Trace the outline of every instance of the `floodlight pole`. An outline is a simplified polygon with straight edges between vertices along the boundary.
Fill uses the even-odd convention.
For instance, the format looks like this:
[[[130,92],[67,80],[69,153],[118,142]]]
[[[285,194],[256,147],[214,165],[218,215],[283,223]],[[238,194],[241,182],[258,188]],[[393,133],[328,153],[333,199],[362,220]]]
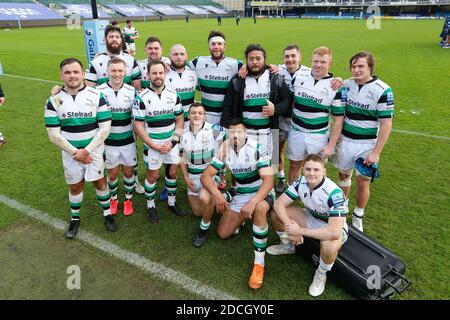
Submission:
[[[97,20],[98,19],[98,15],[97,8],[96,0],[91,0],[92,16],[94,20]]]

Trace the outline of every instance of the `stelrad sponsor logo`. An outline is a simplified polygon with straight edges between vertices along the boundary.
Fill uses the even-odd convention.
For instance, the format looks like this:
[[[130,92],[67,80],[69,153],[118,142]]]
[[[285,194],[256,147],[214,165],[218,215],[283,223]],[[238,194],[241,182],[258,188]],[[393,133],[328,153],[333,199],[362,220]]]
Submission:
[[[92,111],[90,112],[71,112],[63,113],[62,116],[64,118],[91,118],[93,117],[93,113]]]

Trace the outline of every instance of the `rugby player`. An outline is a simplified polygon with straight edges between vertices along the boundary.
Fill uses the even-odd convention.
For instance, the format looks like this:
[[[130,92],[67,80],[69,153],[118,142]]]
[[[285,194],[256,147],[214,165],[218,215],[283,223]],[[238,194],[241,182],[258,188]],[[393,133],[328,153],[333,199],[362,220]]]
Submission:
[[[345,106],[345,90],[333,90],[332,85],[333,75],[328,72],[332,62],[332,55],[331,50],[326,47],[319,47],[314,50],[312,54],[311,71],[309,75],[296,78],[293,86],[294,92],[294,103],[292,115],[292,126],[288,138],[287,155],[290,160],[290,180],[299,176],[303,161],[308,154],[321,154],[325,160],[332,155],[341,132],[343,123]],[[332,126],[330,124],[330,114],[334,122]]]
[[[347,198],[350,190],[353,168],[356,168],[357,181],[356,198],[356,206],[353,212],[352,219],[353,226],[363,231],[362,219],[364,215],[364,211],[370,196],[370,184],[377,175],[379,161],[381,153],[388,140],[392,127],[392,121],[394,114],[394,98],[392,88],[374,74],[375,58],[370,52],[364,51],[356,54],[349,59],[349,67],[353,77],[344,81],[347,97],[345,107],[345,115],[341,138],[338,143],[333,161],[334,166],[339,170],[339,184]]]
[[[111,212],[114,216],[118,210],[118,176],[121,170],[124,176],[125,198],[123,204],[123,214],[126,216],[132,215],[133,211],[132,197],[135,184],[134,167],[137,163],[137,153],[132,121],[132,108],[137,92],[133,87],[124,83],[126,68],[125,62],[117,57],[109,60],[107,66],[109,81],[97,87],[107,100],[111,108],[112,116],[112,121],[110,134],[105,141],[105,165],[108,172],[108,184],[111,194]]]
[[[346,216],[348,211],[345,205],[345,198],[342,190],[332,181],[326,175],[325,161],[320,155],[310,154],[305,159],[303,173],[275,202],[271,215],[271,219],[283,244],[267,247],[267,252],[274,255],[289,254],[295,253],[295,246],[303,243],[303,236],[320,240],[320,258],[319,265],[315,272],[313,281],[309,288],[309,294],[315,297],[321,295],[325,289],[326,273],[331,270],[341,248],[348,238],[348,227],[346,223]],[[305,208],[299,208],[291,205],[298,198]]]
[[[165,64],[160,60],[149,62],[147,69],[150,82],[150,86],[137,96],[135,102],[133,109],[134,126],[137,134],[142,139],[148,150],[148,154],[145,159],[147,166],[145,185],[145,192],[147,201],[148,217],[149,222],[153,223],[157,223],[160,219],[157,213],[154,198],[156,191],[156,184],[159,174],[159,170],[163,163],[166,165],[166,169],[165,186],[168,191],[168,208],[178,216],[185,216],[186,214],[183,210],[176,205],[176,192],[177,188],[176,177],[176,165],[180,163],[178,142],[183,132],[184,121],[183,116],[183,110],[181,106],[181,101],[175,90],[164,85],[166,73]]]
[[[139,34],[135,27],[134,28],[133,23],[131,19],[127,19],[126,22],[127,25],[122,29],[122,32],[124,37],[124,41],[126,45],[126,47],[129,51],[132,56],[134,56],[136,51],[135,40],[139,38]]]
[[[104,142],[110,131],[112,117],[110,108],[102,93],[94,88],[88,87],[83,82],[84,75],[82,63],[74,58],[67,58],[60,63],[60,75],[64,85],[61,91],[48,99],[45,108],[45,123],[50,140],[62,151],[62,159],[65,179],[69,187],[69,199],[71,210],[71,220],[66,234],[66,238],[74,238],[77,234],[80,223],[80,210],[83,200],[83,190],[85,181],[93,182],[98,200],[103,210],[104,222],[107,230],[112,232],[118,229],[110,211],[110,192],[103,174],[105,166],[103,158]]]
[[[218,152],[201,176],[201,184],[210,194],[213,199],[217,211],[222,214],[217,227],[217,233],[221,239],[227,239],[247,220],[253,220],[253,244],[255,256],[253,269],[249,281],[249,287],[253,289],[259,289],[263,284],[265,260],[264,261],[268,230],[267,215],[273,204],[275,196],[273,188],[273,174],[271,166],[270,156],[263,146],[259,145],[253,140],[247,138],[247,130],[241,119],[235,118],[230,121],[229,130],[229,138],[223,143]],[[236,182],[236,194],[229,205],[213,179],[225,166],[229,169]]]
[[[189,124],[185,126],[184,133],[180,140],[180,153],[183,157],[180,166],[188,190],[187,192],[189,201],[194,215],[202,218],[198,232],[193,244],[196,247],[200,247],[206,242],[206,236],[211,224],[211,220],[214,210],[214,203],[210,193],[203,188],[200,180],[200,176],[210,163],[212,159],[217,153],[220,146],[226,138],[226,134],[222,127],[206,122],[205,109],[200,103],[194,102],[189,109]],[[214,176],[214,182],[220,183],[220,176]]]
[[[161,41],[158,37],[150,36],[146,40],[144,49],[147,57],[146,59],[140,60],[138,62],[142,77],[142,88],[146,88],[150,85],[150,80],[148,77],[148,72],[147,67],[150,61],[156,61],[160,60],[160,61],[164,62],[166,69],[168,70],[170,63],[170,59],[162,56],[163,52]]]

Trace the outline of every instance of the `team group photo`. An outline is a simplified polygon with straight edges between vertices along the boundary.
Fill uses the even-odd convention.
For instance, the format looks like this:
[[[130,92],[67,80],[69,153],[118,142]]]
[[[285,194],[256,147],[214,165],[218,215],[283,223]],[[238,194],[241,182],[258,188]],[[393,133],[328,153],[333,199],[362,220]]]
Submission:
[[[449,71],[446,67],[450,6],[429,6],[429,19],[411,20],[425,13],[422,7],[404,7],[408,19],[398,19],[389,6],[369,17],[369,8],[328,4],[334,15],[278,1],[276,8],[241,1],[244,11],[211,0],[190,3],[210,12],[209,16],[196,17],[182,0],[165,6],[186,12],[174,18],[160,11],[145,18],[124,14],[107,18],[101,16],[120,9],[101,2],[93,19],[83,17],[85,25],[77,30],[67,27],[4,27],[0,36],[0,166],[0,242],[6,263],[0,289],[0,299],[248,299],[253,300],[356,299],[448,299],[448,228],[449,182],[444,173],[449,153],[448,109]],[[97,266],[109,270],[116,281],[103,281]],[[36,278],[41,285],[30,291],[26,289]],[[430,41],[440,35],[441,43]]]

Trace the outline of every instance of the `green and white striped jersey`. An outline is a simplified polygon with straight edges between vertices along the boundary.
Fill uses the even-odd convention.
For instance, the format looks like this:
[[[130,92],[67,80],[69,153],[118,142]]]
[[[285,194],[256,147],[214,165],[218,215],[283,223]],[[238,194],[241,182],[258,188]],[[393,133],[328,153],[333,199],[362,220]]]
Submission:
[[[234,149],[228,145],[223,145],[226,149],[225,159],[221,159],[219,156],[215,156],[211,161],[211,165],[218,171],[222,170],[225,166],[228,167],[236,181],[236,192],[239,194],[243,194],[256,193],[262,184],[262,180],[259,174],[258,170],[262,168],[271,166],[271,157],[263,146],[252,140],[247,140],[245,145],[243,145],[237,154]]]
[[[108,81],[107,66],[108,63],[111,58],[107,53],[101,53],[96,56],[90,63],[88,68],[85,74],[85,79],[96,84],[96,85],[100,85]],[[127,84],[131,85],[133,80],[139,80],[141,77],[141,73],[138,65],[136,61],[132,56],[127,53],[123,53],[123,52],[113,57],[121,58],[125,62],[126,66],[126,72],[124,82]]]
[[[207,167],[210,163],[212,159],[217,153],[220,146],[226,138],[226,132],[221,126],[215,125],[205,122],[202,129],[195,135],[191,131],[189,126],[185,126],[185,129],[179,144],[181,153],[187,162],[189,175],[200,175]]]
[[[91,141],[96,134],[99,128],[98,123],[112,120],[111,110],[106,100],[101,92],[94,88],[86,86],[79,90],[77,94],[72,96],[63,89],[57,94],[49,98],[46,103],[45,110],[45,124],[47,128],[56,127],[60,127],[62,136],[67,139],[70,144],[78,149],[85,148]]]
[[[262,107],[265,106],[270,98],[270,70],[265,70],[263,74],[257,79],[251,76],[246,76],[245,81],[244,97],[243,106],[243,122],[247,128],[256,130],[263,129],[270,129],[270,118],[262,113]]]
[[[201,101],[205,108],[206,114],[209,114],[217,116],[221,115],[223,107],[223,102],[228,85],[234,75],[235,76],[243,65],[241,61],[227,57],[225,57],[221,62],[217,63],[209,56],[200,56],[189,62],[189,66],[192,70],[196,71],[198,79],[201,96]]]
[[[127,43],[133,43],[136,41],[133,39],[131,39],[131,36],[137,36],[138,34],[138,33],[134,26],[130,28],[129,29],[126,25],[122,30],[122,33],[124,37],[124,41]]]
[[[149,61],[148,59],[145,59],[137,61],[141,75],[141,84],[143,89],[147,88],[150,84],[150,79],[149,77],[147,68]],[[170,59],[166,57],[161,57],[161,61],[167,65],[170,65],[171,63]]]
[[[345,109],[345,119],[342,133],[344,137],[357,140],[374,140],[377,138],[379,126],[379,119],[393,118],[394,112],[394,98],[392,90],[387,84],[375,77],[365,84],[360,86],[353,79],[349,79],[344,82],[344,86],[346,90],[347,98]]]
[[[178,94],[181,100],[182,105],[184,112],[184,118],[185,122],[188,121],[188,111],[190,106],[194,101],[195,96],[195,92],[197,85],[197,77],[196,72],[192,70],[187,66],[184,71],[180,73],[171,68],[166,75],[165,85],[175,90]]]
[[[123,84],[122,88],[118,91],[114,91],[111,87],[108,82],[96,87],[103,94],[110,106],[112,115],[111,132],[105,141],[105,145],[112,146],[124,146],[135,142],[133,129],[132,116],[132,108],[137,92],[134,87],[126,84]]]
[[[325,134],[329,132],[329,123],[330,113],[335,116],[344,116],[346,98],[345,91],[343,88],[335,92],[331,87],[331,82],[335,78],[331,75],[316,81],[311,73],[309,76],[305,77],[296,78],[294,85],[294,101],[292,121],[292,126],[293,130],[301,131],[311,133],[316,133]]]
[[[181,106],[181,101],[175,90],[167,87],[164,88],[161,94],[157,94],[154,90],[149,87],[136,97],[136,98],[133,108],[133,119],[136,121],[145,121],[146,125],[145,125],[149,138],[157,140],[169,140],[173,137],[175,128],[175,121],[176,117],[183,114],[183,110]]]
[[[348,210],[345,204],[345,197],[343,191],[331,180],[326,176],[321,183],[312,190],[311,190],[305,177],[301,176],[283,193],[286,195],[293,201],[300,199],[307,211],[315,218],[322,221],[327,222],[330,217],[346,217]]]
[[[307,77],[311,74],[311,68],[307,67],[303,65],[300,65],[296,72],[291,74],[287,69],[287,67],[283,64],[284,65],[279,65],[279,73],[283,78],[286,84],[291,92],[294,92],[294,85],[296,78]]]

